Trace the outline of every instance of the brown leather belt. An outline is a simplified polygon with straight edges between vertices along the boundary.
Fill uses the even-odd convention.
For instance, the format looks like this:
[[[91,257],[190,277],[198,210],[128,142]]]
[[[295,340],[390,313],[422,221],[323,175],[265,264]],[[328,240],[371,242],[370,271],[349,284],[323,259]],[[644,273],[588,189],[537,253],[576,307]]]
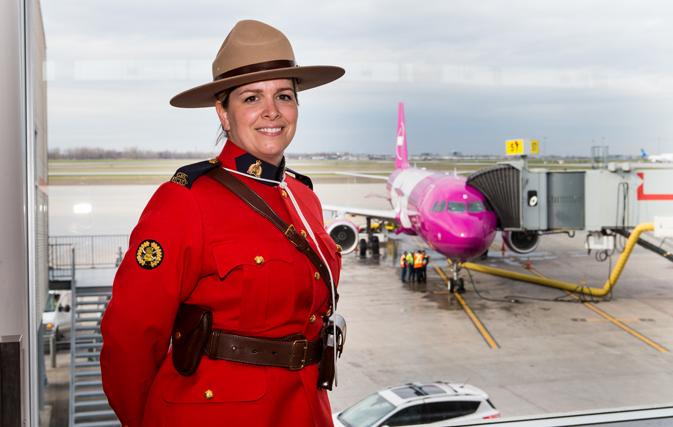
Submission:
[[[292,370],[299,370],[305,367],[319,362],[322,354],[322,339],[307,341],[304,336],[299,335],[278,339],[241,336],[227,333],[220,330],[212,330],[205,347],[204,354],[210,358],[250,364],[288,368]]]

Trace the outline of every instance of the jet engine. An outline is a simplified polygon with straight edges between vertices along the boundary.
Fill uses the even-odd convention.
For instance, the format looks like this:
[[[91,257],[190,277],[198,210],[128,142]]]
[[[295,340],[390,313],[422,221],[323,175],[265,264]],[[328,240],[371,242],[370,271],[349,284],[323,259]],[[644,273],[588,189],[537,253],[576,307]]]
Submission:
[[[342,247],[342,254],[346,254],[352,252],[357,247],[359,234],[356,226],[349,221],[342,219],[331,222],[327,227],[326,225],[326,231],[334,241],[334,242]]]
[[[520,254],[527,254],[533,252],[538,247],[540,238],[538,233],[534,232],[518,231],[504,231],[502,234],[502,238],[509,249]]]

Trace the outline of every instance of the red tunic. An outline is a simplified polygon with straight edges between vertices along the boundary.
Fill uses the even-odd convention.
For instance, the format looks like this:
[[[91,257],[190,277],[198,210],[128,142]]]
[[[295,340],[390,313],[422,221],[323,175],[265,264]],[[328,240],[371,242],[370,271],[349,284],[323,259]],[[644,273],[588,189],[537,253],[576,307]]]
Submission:
[[[326,391],[317,389],[318,364],[294,372],[284,368],[251,365],[203,357],[196,373],[184,378],[174,369],[169,345],[172,327],[179,305],[184,302],[210,309],[213,313],[213,327],[239,335],[275,338],[301,333],[309,340],[317,339],[322,325],[322,315],[327,311],[329,293],[324,281],[315,279],[316,268],[266,219],[255,213],[236,196],[210,177],[202,176],[190,188],[171,182],[163,184],[150,200],[131,236],[129,249],[115,277],[112,297],[101,324],[104,342],[100,358],[104,390],[111,406],[122,423],[129,426],[190,426],[195,425],[240,426],[332,426],[331,411]],[[320,202],[312,190],[288,175],[285,180],[316,236],[337,284],[341,265],[341,255],[324,229]],[[279,188],[236,175],[260,195],[285,221],[301,231],[304,226],[289,197]],[[143,268],[136,258],[137,247],[147,240],[154,241],[162,248],[161,264]],[[229,141],[218,158],[226,168],[236,169],[235,158],[246,153]],[[206,390],[212,390],[212,400],[204,397]],[[260,255],[265,260],[260,266],[254,261]]]

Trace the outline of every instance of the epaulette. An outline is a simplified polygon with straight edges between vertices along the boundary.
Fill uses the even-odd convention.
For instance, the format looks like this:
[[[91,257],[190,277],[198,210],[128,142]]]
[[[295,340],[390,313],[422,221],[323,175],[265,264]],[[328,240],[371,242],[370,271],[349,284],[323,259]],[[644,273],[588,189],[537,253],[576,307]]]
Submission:
[[[214,159],[204,161],[184,166],[177,170],[177,171],[173,176],[170,181],[190,189],[194,182],[201,176],[213,169],[220,166],[222,164],[218,159],[214,158]]]
[[[313,190],[313,185],[311,180],[308,176],[304,175],[301,174],[289,168],[286,168],[286,172],[289,172],[293,174],[295,179],[299,181],[304,184],[312,190]]]

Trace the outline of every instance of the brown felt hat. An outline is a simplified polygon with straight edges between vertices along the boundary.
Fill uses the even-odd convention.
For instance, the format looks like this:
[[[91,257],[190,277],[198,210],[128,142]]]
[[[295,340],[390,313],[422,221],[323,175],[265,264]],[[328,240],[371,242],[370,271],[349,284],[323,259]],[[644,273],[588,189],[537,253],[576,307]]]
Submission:
[[[300,66],[296,64],[292,46],[284,34],[278,30],[261,22],[252,20],[245,20],[237,23],[226,38],[219,51],[212,65],[213,81],[193,88],[179,94],[171,99],[170,104],[176,107],[189,108],[214,107],[216,100],[215,95],[223,90],[248,83],[279,78],[297,78],[299,91],[313,88],[333,81],[344,75],[345,69],[333,66]]]

